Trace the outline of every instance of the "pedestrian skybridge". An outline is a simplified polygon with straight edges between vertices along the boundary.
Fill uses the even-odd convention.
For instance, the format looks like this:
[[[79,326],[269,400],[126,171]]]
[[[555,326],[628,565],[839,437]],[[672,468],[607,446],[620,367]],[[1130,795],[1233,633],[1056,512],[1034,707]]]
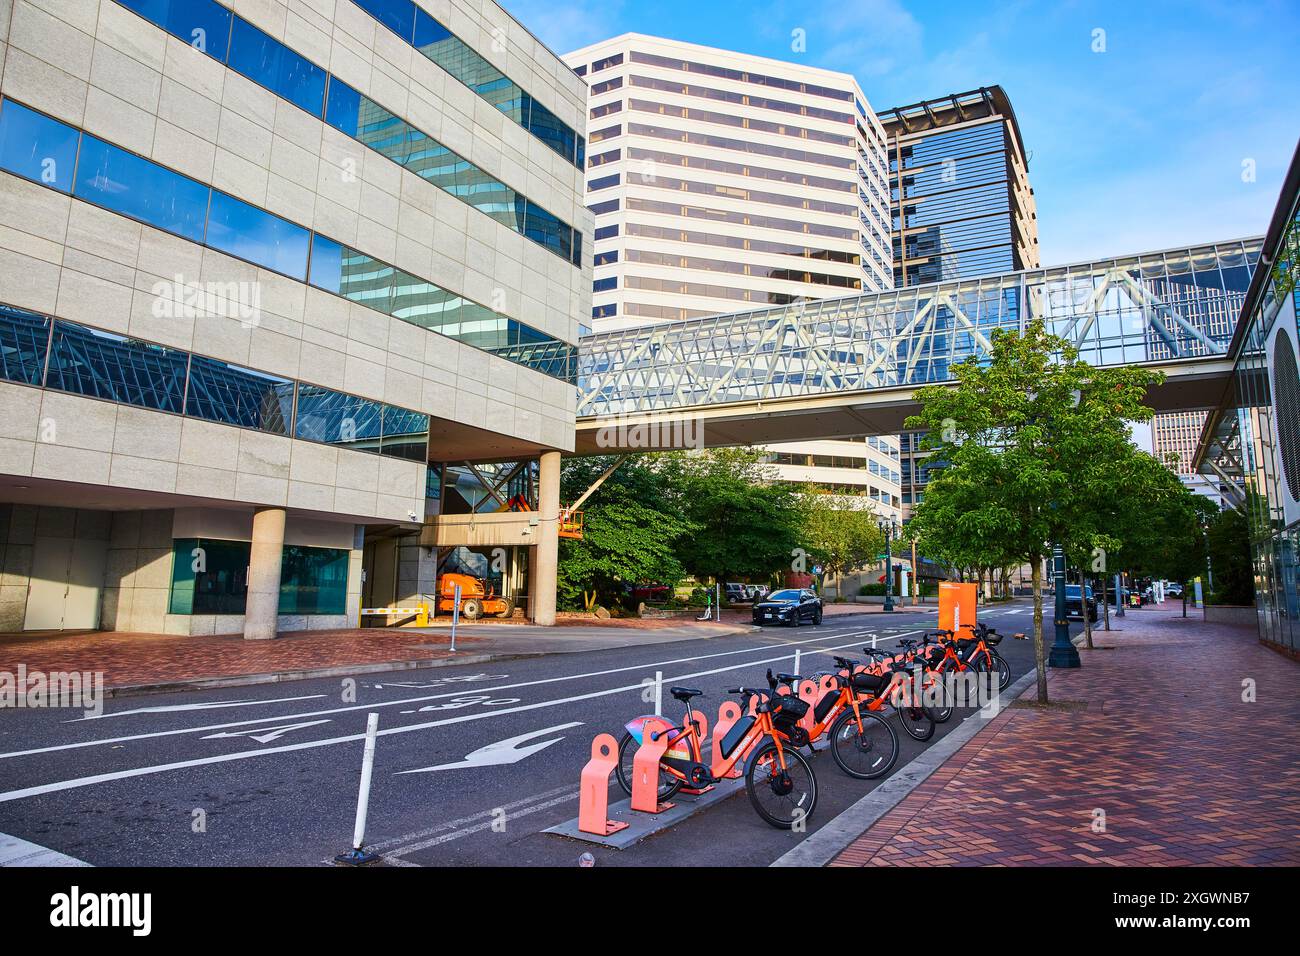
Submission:
[[[994,329],[1021,329],[1036,318],[1078,348],[1083,359],[1097,366],[1140,365],[1164,370],[1168,379],[1147,397],[1157,412],[1213,408],[1232,369],[1226,354],[1263,240],[1247,239],[1078,264],[951,281],[594,334],[580,340],[577,452],[705,444],[715,446],[896,433],[917,408],[911,396],[916,386],[949,381],[954,363],[989,355]]]

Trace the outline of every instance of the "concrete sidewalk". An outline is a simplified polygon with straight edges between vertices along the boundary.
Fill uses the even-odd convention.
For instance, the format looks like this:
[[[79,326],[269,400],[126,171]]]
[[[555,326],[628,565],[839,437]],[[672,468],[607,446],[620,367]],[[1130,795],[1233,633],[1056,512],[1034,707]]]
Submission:
[[[1109,632],[1095,631],[1096,650],[1081,650],[1083,668],[1049,672],[1051,706],[1039,709],[1032,681],[1022,696],[832,858],[832,866],[957,865],[1083,865],[1142,866],[1300,865],[1300,780],[1296,754],[1300,739],[1300,665],[1259,645],[1254,629],[1208,624],[1175,606],[1132,611]]]
[[[451,653],[449,628],[374,628],[284,633],[274,641],[246,641],[239,635],[185,636],[116,632],[34,633],[0,636],[0,671],[17,675],[20,664],[28,672],[102,672],[108,696],[227,686],[243,686],[317,677],[345,676],[487,662],[514,657],[576,652],[716,637],[747,632],[749,624],[661,621],[645,627],[600,626],[588,623],[547,628],[523,624],[473,625],[458,629],[456,653]]]

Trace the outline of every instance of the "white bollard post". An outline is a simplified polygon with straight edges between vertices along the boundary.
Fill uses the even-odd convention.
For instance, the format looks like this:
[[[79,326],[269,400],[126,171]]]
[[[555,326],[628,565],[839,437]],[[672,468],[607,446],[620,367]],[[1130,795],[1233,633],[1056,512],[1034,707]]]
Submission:
[[[453,599],[453,612],[450,643],[450,650],[453,654],[456,649],[455,643],[457,627],[460,613],[461,595],[461,585],[457,582],[454,586]]]
[[[654,716],[662,716],[662,671],[656,671],[655,678],[655,701]]]
[[[715,583],[715,622],[721,622],[721,609],[722,587],[721,583]]]
[[[800,648],[796,648],[794,656],[794,662],[793,673],[796,675],[802,676],[800,670],[801,650]]]
[[[335,857],[335,862],[357,865],[375,860],[377,855],[363,851],[370,788],[372,775],[379,714],[371,711],[368,715],[363,757],[363,761],[352,844],[352,849],[348,852]]]

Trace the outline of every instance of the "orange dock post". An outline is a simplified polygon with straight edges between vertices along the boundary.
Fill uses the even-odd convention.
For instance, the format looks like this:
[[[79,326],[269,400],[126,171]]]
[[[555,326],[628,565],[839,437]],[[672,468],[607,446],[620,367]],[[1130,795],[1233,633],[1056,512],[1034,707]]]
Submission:
[[[608,820],[608,792],[610,775],[617,762],[617,743],[611,734],[601,733],[593,739],[591,760],[585,765],[581,774],[579,818],[579,830],[597,835],[608,836],[628,827],[628,822]]]
[[[642,812],[656,814],[673,807],[672,803],[658,804],[659,763],[668,746],[668,736],[665,732],[672,726],[659,718],[650,718],[645,721],[642,728],[642,742],[634,757],[631,809]]]
[[[711,768],[717,768],[722,762],[721,743],[723,739],[741,716],[741,709],[738,703],[728,700],[720,704],[717,722],[715,725],[711,742]],[[730,778],[737,778],[743,775],[740,760],[726,776]]]

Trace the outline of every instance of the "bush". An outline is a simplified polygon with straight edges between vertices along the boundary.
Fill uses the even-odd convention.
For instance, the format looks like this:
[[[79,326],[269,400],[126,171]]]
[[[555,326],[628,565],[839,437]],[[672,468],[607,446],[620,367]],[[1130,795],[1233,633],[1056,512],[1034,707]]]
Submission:
[[[885,585],[878,582],[876,583],[867,583],[860,586],[858,593],[861,596],[883,596],[885,593]]]

